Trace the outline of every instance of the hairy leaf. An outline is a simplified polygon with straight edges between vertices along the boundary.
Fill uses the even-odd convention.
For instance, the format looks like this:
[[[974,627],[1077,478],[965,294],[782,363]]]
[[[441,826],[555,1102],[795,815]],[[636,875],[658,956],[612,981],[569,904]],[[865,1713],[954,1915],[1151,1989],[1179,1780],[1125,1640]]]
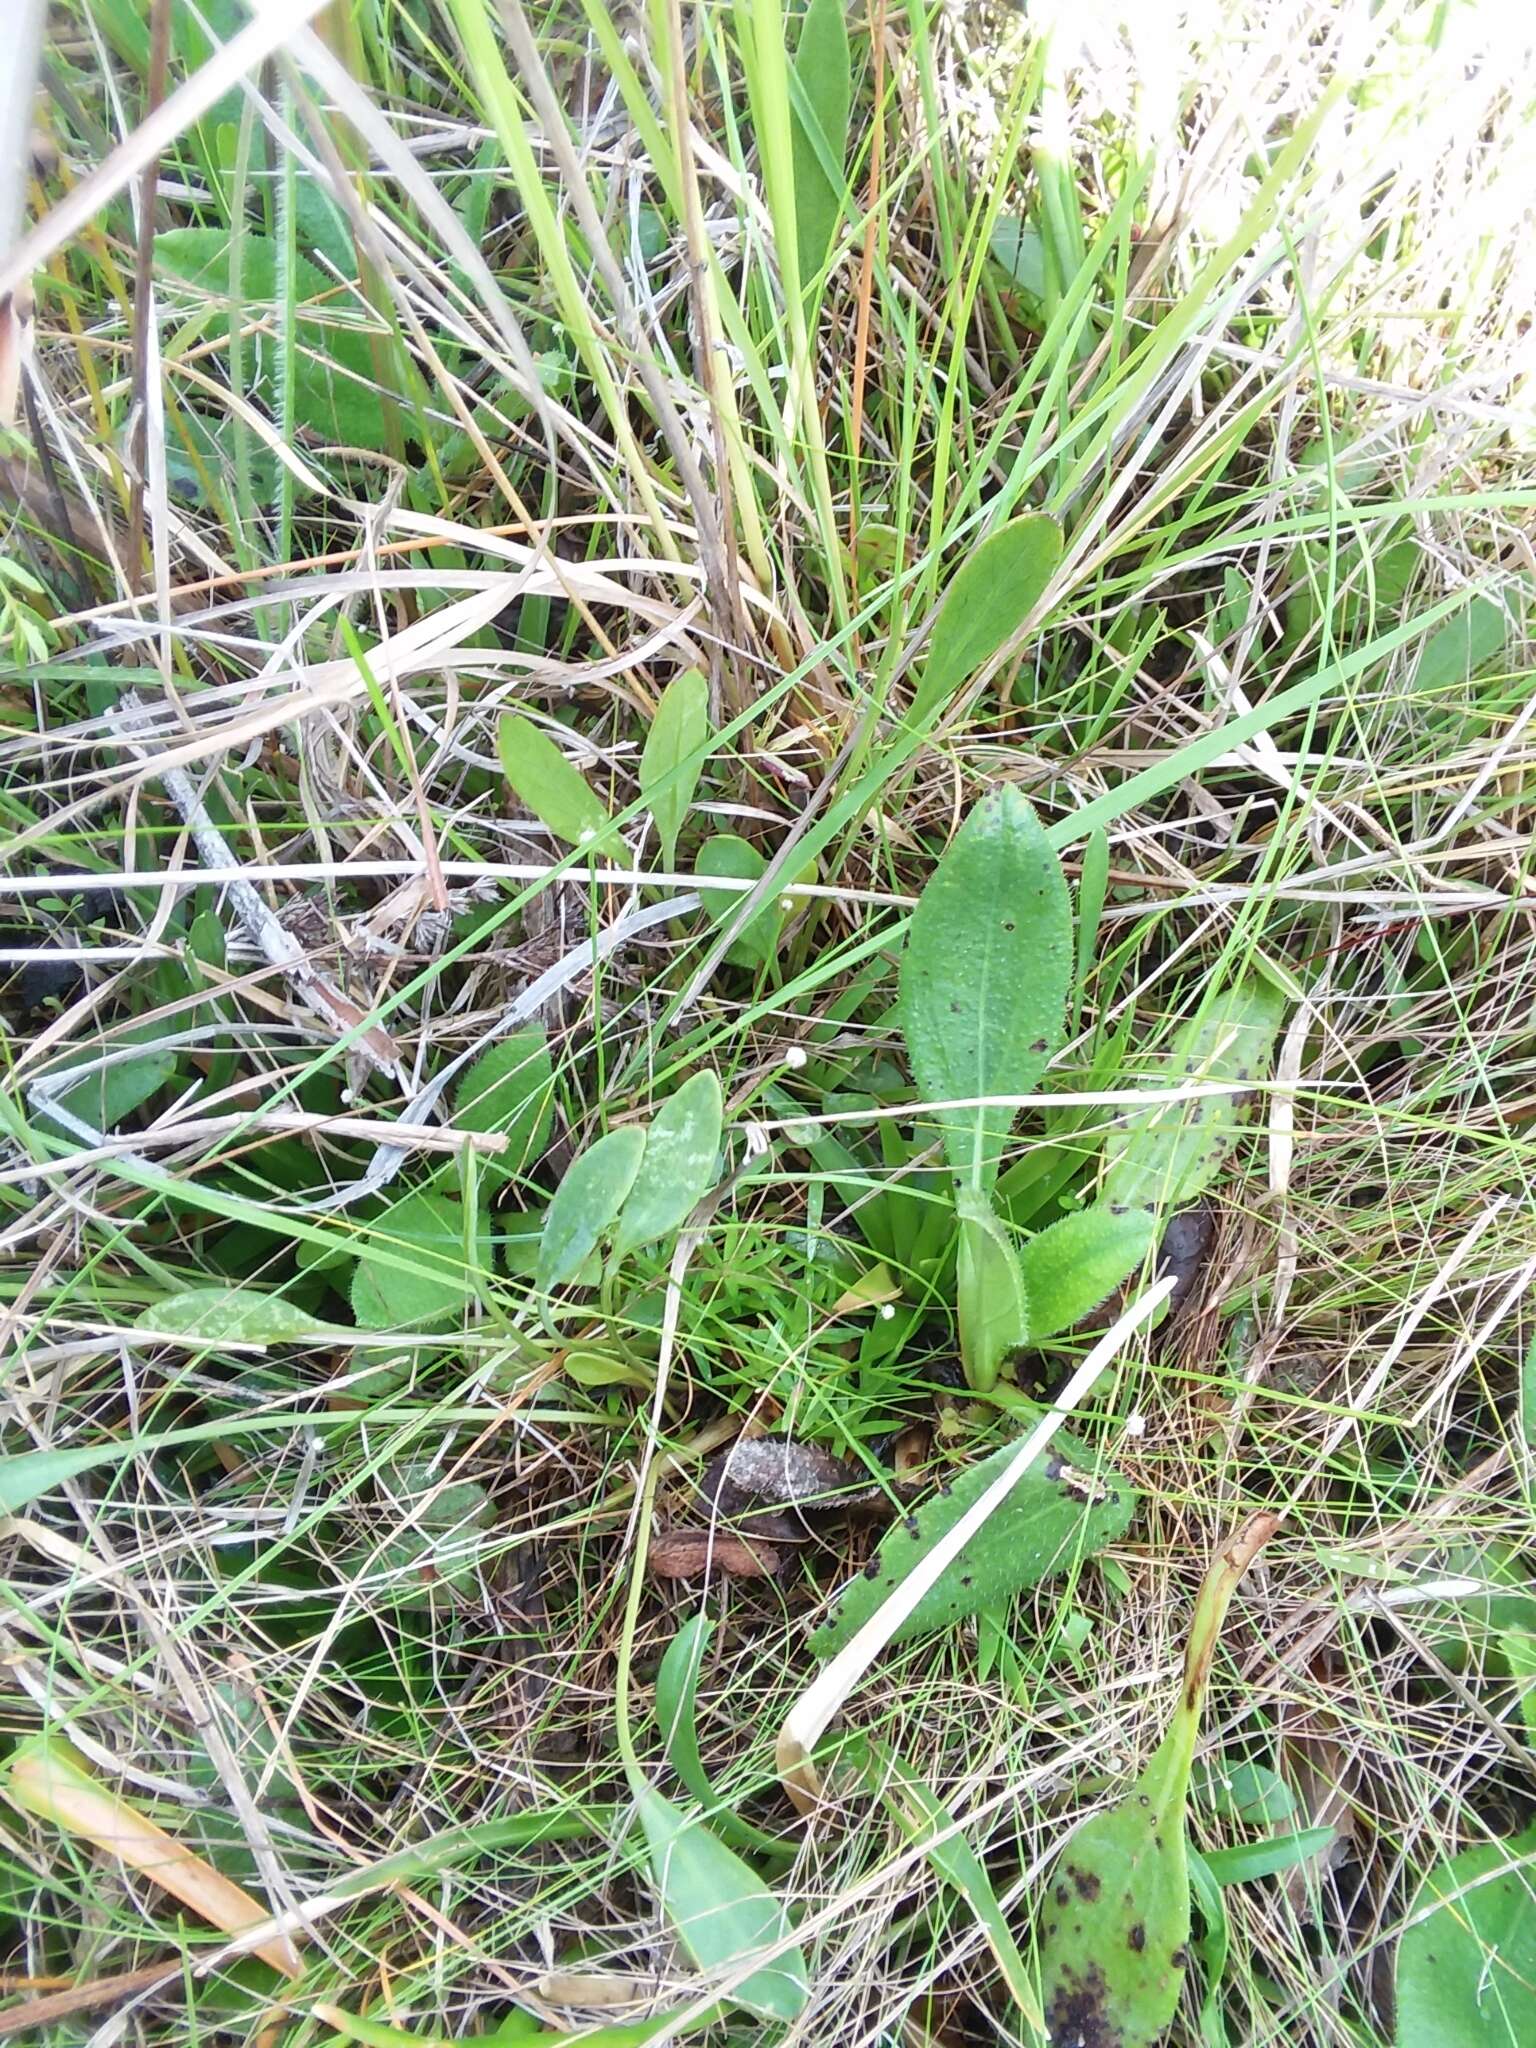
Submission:
[[[1139,1209],[1116,1214],[1102,1203],[1062,1217],[1027,1240],[1020,1258],[1028,1306],[1030,1342],[1039,1342],[1073,1326],[1102,1303],[1143,1262],[1155,1239],[1155,1224],[1151,1212]]]
[[[1210,1185],[1241,1129],[1242,1109],[1240,1090],[1267,1077],[1284,1008],[1280,994],[1266,983],[1250,979],[1224,991],[1176,1034],[1171,1053],[1160,1069],[1159,1090],[1170,1090],[1185,1084],[1228,1084],[1233,1092],[1153,1103],[1129,1113],[1106,1137],[1100,1201],[1107,1207],[1124,1209],[1183,1206]]]
[[[489,1048],[472,1063],[458,1082],[455,1100],[455,1123],[465,1131],[505,1133],[508,1141],[506,1152],[481,1161],[479,1169],[489,1187],[522,1174],[543,1155],[553,1118],[554,1078],[546,1031],[541,1024],[516,1031]]]
[[[1061,528],[1047,514],[1029,513],[1015,518],[987,536],[970,551],[948,585],[933,631],[912,709],[915,721],[949,701],[967,680],[1017,633],[1039,600],[1059,564],[1063,545]]]
[[[165,1297],[140,1314],[137,1326],[158,1336],[181,1337],[199,1344],[237,1343],[260,1344],[313,1341],[316,1337],[336,1334],[337,1328],[277,1295],[242,1287],[199,1287]]]
[[[556,836],[571,845],[595,848],[599,842],[615,838],[610,812],[554,740],[521,714],[507,713],[498,724],[498,756],[510,786],[522,804]]]
[[[634,1786],[637,1806],[649,1849],[652,1873],[666,1913],[683,1948],[697,1967],[710,1972],[733,1971],[757,1953],[764,1960],[728,1993],[733,2003],[766,2020],[790,2021],[802,2011],[810,1991],[804,1955],[790,1938],[789,1924],[781,1903],[742,1859],[704,1825],[645,1783]]]
[[[892,1640],[955,1624],[1099,1550],[1123,1533],[1131,1517],[1135,1497],[1114,1472],[1096,1468],[1091,1452],[1059,1432],[1050,1451],[1024,1474],[1012,1492],[905,1620]],[[946,1489],[934,1495],[888,1532],[869,1568],[841,1591],[829,1617],[811,1638],[814,1652],[825,1659],[840,1650],[933,1546],[998,1477],[1018,1447],[1008,1444],[962,1471]]]
[[[361,1260],[353,1279],[351,1300],[358,1327],[375,1330],[398,1330],[439,1326],[455,1318],[474,1294],[474,1281],[466,1258],[464,1209],[444,1195],[425,1189],[405,1194],[370,1225],[371,1255]]]
[[[1504,1842],[1480,1842],[1432,1869],[1410,1907],[1400,1945],[1397,1966],[1398,2048],[1527,2048],[1536,2037],[1536,1826]]]

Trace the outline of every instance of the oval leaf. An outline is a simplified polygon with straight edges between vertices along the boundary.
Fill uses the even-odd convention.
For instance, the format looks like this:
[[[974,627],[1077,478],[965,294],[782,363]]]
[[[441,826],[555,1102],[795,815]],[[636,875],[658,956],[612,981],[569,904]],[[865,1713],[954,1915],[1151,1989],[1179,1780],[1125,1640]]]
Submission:
[[[1020,1259],[1028,1305],[1030,1341],[1037,1342],[1070,1328],[1097,1307],[1142,1263],[1153,1244],[1156,1229],[1152,1213],[1141,1209],[1117,1214],[1101,1204],[1064,1216],[1028,1239]]]
[[[554,1074],[545,1029],[540,1025],[517,1031],[476,1058],[459,1082],[455,1099],[455,1123],[465,1131],[505,1133],[508,1141],[506,1152],[479,1163],[487,1185],[495,1185],[522,1173],[542,1155],[553,1119]]]
[[[675,865],[677,840],[704,765],[712,735],[708,712],[708,686],[700,670],[691,668],[675,677],[662,695],[642,753],[639,771],[639,789],[655,820],[665,866],[671,868]]]
[[[1397,1964],[1398,2048],[1526,2048],[1536,2037],[1536,1826],[1507,1841],[1478,1844],[1432,1870],[1410,1908]]]
[[[280,1297],[256,1289],[207,1287],[186,1290],[164,1298],[138,1316],[138,1327],[157,1336],[180,1337],[201,1344],[235,1343],[260,1344],[309,1341],[319,1336],[335,1336],[338,1326],[326,1322]]]
[[[912,718],[920,719],[948,701],[960,687],[1013,637],[1038,602],[1061,560],[1062,529],[1047,514],[1023,514],[986,536],[964,560],[948,586],[933,629],[927,657],[914,698]]]
[[[1144,1110],[1134,1110],[1106,1137],[1100,1202],[1114,1209],[1182,1205],[1203,1191],[1213,1179],[1241,1129],[1242,1102],[1236,1090],[1266,1077],[1285,1006],[1277,990],[1253,979],[1226,990],[1177,1033],[1164,1069],[1167,1087],[1184,1082],[1233,1084],[1233,1093],[1154,1103]]]
[[[705,1827],[647,1784],[636,1786],[636,1804],[648,1844],[652,1874],[666,1914],[686,1954],[698,1968],[712,1972],[734,1970],[760,1952],[764,1962],[728,1991],[732,2002],[766,2020],[792,2021],[802,2011],[810,1990],[804,1954],[791,1940],[789,1924],[782,1905],[743,1860]]]
[[[544,1293],[575,1282],[587,1261],[617,1217],[636,1178],[646,1148],[646,1132],[638,1125],[627,1125],[597,1140],[569,1167],[551,1201],[545,1218],[536,1267],[536,1283]]]
[[[350,1295],[358,1327],[374,1330],[397,1330],[439,1325],[458,1315],[475,1290],[465,1251],[465,1212],[459,1204],[431,1190],[419,1190],[404,1196],[370,1224],[371,1247],[355,1274]]]
[[[930,1100],[1027,1093],[1060,1041],[1072,963],[1070,902],[1060,863],[1028,801],[1010,787],[989,792],[973,809],[929,881],[913,915],[900,975],[899,1016],[919,1094]],[[950,1162],[961,1183],[979,1191],[991,1187],[1016,1112],[1010,1107],[939,1112]]]
[[[498,754],[506,779],[521,803],[555,835],[573,846],[590,846],[613,835],[612,817],[605,806],[553,739],[519,713],[507,713],[498,726]]]
[[[623,1209],[614,1237],[613,1254],[616,1261],[629,1251],[662,1238],[679,1227],[714,1183],[721,1133],[723,1106],[719,1081],[712,1071],[698,1072],[660,1107],[646,1134],[644,1161]]]

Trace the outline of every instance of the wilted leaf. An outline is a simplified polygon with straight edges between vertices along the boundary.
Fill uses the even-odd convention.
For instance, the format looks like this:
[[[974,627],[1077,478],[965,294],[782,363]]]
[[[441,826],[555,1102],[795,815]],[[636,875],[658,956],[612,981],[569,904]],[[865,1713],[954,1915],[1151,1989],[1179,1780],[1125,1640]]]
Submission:
[[[723,1529],[678,1529],[661,1533],[652,1539],[647,1561],[655,1576],[671,1579],[687,1579],[716,1574],[749,1577],[772,1577],[780,1567],[780,1552],[770,1545]]]
[[[1028,1093],[1060,1041],[1072,964],[1070,904],[1061,866],[1026,798],[1005,785],[977,802],[931,877],[913,914],[900,975],[899,1016],[918,1090],[929,1101]],[[997,1107],[936,1112],[951,1164],[962,1184],[981,1192],[991,1188],[1017,1110]]]
[[[720,1085],[715,1073],[705,1070],[693,1076],[661,1105],[647,1130],[644,1157],[614,1232],[613,1255],[616,1261],[630,1251],[662,1239],[678,1229],[714,1183],[720,1144],[723,1106]]]
[[[634,1785],[637,1808],[648,1843],[652,1873],[667,1917],[686,1953],[698,1968],[713,1973],[734,1972],[756,1955],[764,1959],[727,1993],[734,2003],[766,2020],[791,2021],[802,2011],[810,1990],[804,1955],[793,1942],[783,1906],[743,1860],[704,1826],[643,1781]]]
[[[914,697],[912,717],[916,722],[950,700],[966,681],[1017,633],[1045,590],[1061,561],[1062,531],[1048,515],[1031,513],[1019,516],[988,535],[968,553],[948,585],[933,630],[926,659]]]
[[[550,1203],[540,1241],[536,1272],[537,1285],[543,1294],[574,1283],[593,1252],[613,1226],[638,1173],[646,1147],[646,1132],[638,1125],[626,1125],[606,1135],[587,1148],[567,1170]]]
[[[677,840],[698,783],[711,737],[706,679],[698,669],[689,669],[676,676],[664,691],[646,739],[639,766],[639,790],[655,821],[666,868],[675,866]]]
[[[498,757],[509,784],[523,806],[555,835],[571,845],[593,848],[616,837],[609,810],[554,740],[520,713],[503,715],[497,733]]]
[[[1134,1497],[1116,1473],[1095,1470],[1092,1454],[1060,1432],[1050,1453],[1035,1462],[892,1637],[893,1642],[928,1629],[946,1627],[999,1602],[1114,1541],[1130,1523]],[[1018,1448],[1006,1445],[962,1471],[946,1489],[930,1498],[889,1532],[865,1572],[842,1590],[827,1620],[812,1636],[812,1650],[825,1659],[840,1650],[915,1566],[999,1476]]]

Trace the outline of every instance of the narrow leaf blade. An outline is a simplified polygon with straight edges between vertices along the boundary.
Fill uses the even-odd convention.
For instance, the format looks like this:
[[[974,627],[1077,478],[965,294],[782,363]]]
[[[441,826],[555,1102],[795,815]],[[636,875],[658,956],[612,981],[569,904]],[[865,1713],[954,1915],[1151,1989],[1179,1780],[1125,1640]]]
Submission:
[[[917,720],[949,701],[965,682],[1018,632],[1046,589],[1062,558],[1062,529],[1046,514],[1030,513],[1014,519],[984,538],[966,558],[947,587],[914,701],[913,716]]]

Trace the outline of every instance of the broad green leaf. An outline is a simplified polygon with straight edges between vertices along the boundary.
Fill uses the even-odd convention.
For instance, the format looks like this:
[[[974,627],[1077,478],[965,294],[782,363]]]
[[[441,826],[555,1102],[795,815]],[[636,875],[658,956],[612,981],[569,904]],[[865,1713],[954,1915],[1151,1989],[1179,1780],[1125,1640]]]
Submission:
[[[664,1238],[679,1227],[714,1183],[721,1137],[722,1099],[719,1081],[712,1071],[703,1071],[689,1078],[658,1110],[647,1131],[643,1161],[624,1206],[612,1241],[615,1262],[630,1251]]]
[[[662,695],[642,752],[639,770],[639,789],[655,820],[665,867],[675,867],[677,840],[697,786],[712,736],[708,712],[708,686],[700,670],[688,669],[674,678]]]
[[[772,1837],[723,1806],[709,1779],[699,1750],[695,1703],[700,1672],[714,1624],[702,1613],[684,1623],[670,1642],[657,1671],[654,1695],[656,1719],[668,1761],[688,1792],[700,1803],[717,1835],[745,1849],[780,1857],[792,1849],[792,1844]]]
[[[369,1225],[370,1252],[358,1265],[350,1293],[358,1327],[373,1330],[406,1330],[441,1325],[457,1316],[474,1294],[474,1279],[466,1258],[465,1213],[461,1205],[432,1190],[418,1190],[405,1195]]]
[[[295,321],[294,384],[295,417],[321,440],[368,449],[382,449],[386,441],[373,352],[356,299],[301,254],[295,261],[301,301]],[[153,253],[160,274],[226,308],[201,324],[201,339],[223,339],[229,332],[230,237],[223,228],[179,228],[156,234]],[[275,308],[279,299],[279,246],[274,239],[247,231],[243,238],[241,276],[243,309],[246,317]],[[250,394],[277,416],[277,345],[272,332],[246,336],[245,357]]]
[[[1239,1133],[1243,1113],[1240,1095],[1235,1092],[1155,1103],[1129,1113],[1109,1132],[1104,1145],[1105,1169],[1099,1201],[1110,1209],[1181,1207],[1209,1187]],[[1170,1053],[1161,1065],[1156,1086],[1167,1091],[1187,1083],[1223,1083],[1245,1088],[1267,1077],[1285,1006],[1273,987],[1255,978],[1226,989],[1176,1034]]]
[[[1296,1807],[1295,1795],[1281,1777],[1267,1766],[1244,1761],[1227,1771],[1215,1763],[1195,1777],[1195,1789],[1203,1805],[1215,1815],[1253,1825],[1272,1825],[1290,1818]]]
[[[1398,2048],[1527,2048],[1536,2038],[1536,1826],[1506,1841],[1481,1843],[1438,1865],[1426,1879],[1409,1909],[1399,1949],[1397,1966]]]
[[[1413,671],[1411,688],[1416,692],[1440,692],[1460,687],[1502,651],[1514,625],[1507,606],[1488,596],[1477,596],[1455,617],[1428,637]]]
[[[735,936],[725,956],[730,963],[754,971],[770,963],[777,953],[782,927],[791,912],[780,897],[774,895]],[[760,880],[768,865],[766,858],[748,842],[734,834],[715,835],[701,847],[695,866],[699,875],[755,882]],[[718,923],[725,923],[738,913],[744,892],[709,889],[701,883],[699,894],[704,907]],[[813,860],[792,878],[798,884],[814,882],[817,870]]]
[[[172,1049],[154,1049],[87,1074],[74,1086],[58,1086],[61,1076],[50,1077],[50,1095],[60,1108],[103,1134],[113,1131],[175,1076],[178,1056]],[[39,1115],[47,1117],[50,1103],[39,1104]]]
[[[199,1344],[237,1343],[258,1344],[313,1341],[317,1337],[337,1334],[337,1328],[279,1296],[244,1287],[201,1287],[167,1296],[140,1314],[137,1326],[161,1336],[178,1336]]]
[[[542,1156],[553,1119],[554,1074],[546,1032],[541,1024],[516,1031],[488,1049],[471,1064],[458,1083],[455,1100],[455,1123],[467,1131],[505,1133],[508,1143],[506,1152],[479,1162],[488,1187],[522,1174]]]
[[[585,1264],[615,1222],[638,1173],[646,1147],[646,1130],[633,1124],[612,1131],[588,1147],[568,1168],[548,1207],[540,1242],[535,1278],[541,1293],[575,1283]]]
[[[1517,1628],[1505,1632],[1500,1639],[1500,1646],[1516,1689],[1520,1714],[1529,1741],[1536,1748],[1536,1634],[1527,1629]]]
[[[1004,216],[995,221],[989,240],[989,255],[1003,269],[1014,286],[1038,306],[1044,301],[1047,291],[1046,260],[1043,241],[1038,229],[1014,217]]]
[[[1061,866],[1026,798],[1005,785],[977,802],[931,877],[913,914],[900,975],[899,1017],[919,1095],[929,1101],[1028,1093],[1060,1041],[1072,961],[1070,904]],[[1017,1113],[1012,1107],[937,1111],[951,1165],[960,1183],[981,1193],[994,1185],[1001,1153]]]
[[[1061,1431],[1047,1456],[1033,1465],[896,1632],[893,1642],[927,1630],[949,1627],[1103,1548],[1124,1532],[1131,1518],[1135,1497],[1114,1472],[1096,1468],[1094,1454]],[[1016,1445],[1006,1445],[962,1471],[946,1489],[933,1495],[887,1533],[869,1567],[842,1590],[828,1618],[811,1638],[814,1652],[825,1659],[843,1647],[918,1562],[988,1488],[1015,1454]]]
[[[871,1741],[869,1778],[908,1841],[921,1848],[938,1876],[966,1903],[991,1949],[1008,1990],[1037,2036],[1044,2032],[1043,2017],[1027,1965],[1011,1933],[983,1863],[957,1828],[953,1816],[929,1787],[886,1746]]]
[[[1030,1342],[1038,1342],[1071,1328],[1100,1304],[1143,1263],[1154,1242],[1156,1229],[1152,1213],[1141,1209],[1116,1213],[1102,1203],[1063,1216],[1027,1240],[1020,1259],[1028,1305]]]
[[[1277,1523],[1272,1516],[1258,1516],[1224,1547],[1207,1575],[1192,1621],[1180,1695],[1162,1742],[1131,1791],[1110,1808],[1090,1817],[1070,1833],[1057,1859],[1040,1919],[1040,1964],[1047,2026],[1055,2043],[1076,2038],[1114,2048],[1152,2048],[1170,2024],[1179,2003],[1191,1934],[1191,1906],[1186,1839],[1187,1794],[1204,1696],[1220,1630],[1231,1598],[1247,1565]]]
[[[505,775],[519,801],[555,835],[573,846],[592,847],[615,836],[610,812],[553,739],[519,713],[504,714],[498,728],[498,755]]]
[[[985,537],[967,556],[948,585],[934,628],[914,701],[912,716],[915,722],[948,701],[972,675],[1014,636],[1039,600],[1059,564],[1062,551],[1062,530],[1048,515],[1031,513],[1019,516]]]
[[[805,1957],[790,1938],[790,1927],[782,1905],[746,1863],[704,1825],[642,1781],[634,1786],[637,1807],[648,1844],[652,1874],[666,1914],[685,1952],[697,1967],[708,1972],[734,1971],[756,1954],[764,1955],[761,1964],[727,1993],[732,2002],[766,2020],[791,2021],[799,2015],[810,1993]]]
[[[842,211],[851,98],[851,61],[843,0],[809,0],[792,64],[791,137],[799,274],[803,291],[812,289],[828,257]]]
[[[414,1578],[427,1595],[440,1586],[453,1590],[473,1584],[486,1532],[496,1514],[484,1487],[472,1479],[445,1480],[434,1462],[424,1459],[395,1461],[381,1468],[374,1486],[382,1509],[401,1523],[377,1551],[378,1561],[409,1584]]]
[[[957,1303],[962,1358],[968,1384],[976,1390],[986,1392],[995,1386],[1002,1362],[1024,1345],[1030,1333],[1031,1308],[1019,1261],[1005,1231],[983,1200],[963,1190],[959,1199],[959,1239],[957,1255]]]

